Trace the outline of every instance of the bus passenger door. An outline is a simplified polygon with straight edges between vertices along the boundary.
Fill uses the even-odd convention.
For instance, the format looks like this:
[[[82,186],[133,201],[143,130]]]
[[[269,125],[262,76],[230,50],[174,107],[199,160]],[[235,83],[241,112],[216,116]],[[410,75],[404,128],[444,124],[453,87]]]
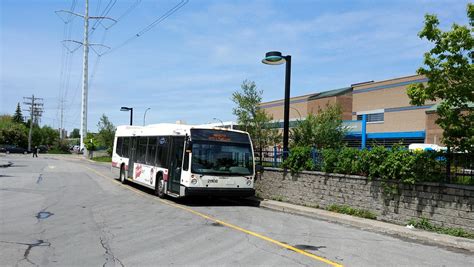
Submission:
[[[184,137],[171,137],[170,156],[170,164],[168,186],[168,190],[174,193],[179,194],[180,189],[181,169],[183,157],[184,141]]]
[[[138,139],[135,137],[131,137],[130,139],[129,154],[128,173],[128,178],[132,178],[133,180],[134,170],[134,163],[136,159],[137,141]]]

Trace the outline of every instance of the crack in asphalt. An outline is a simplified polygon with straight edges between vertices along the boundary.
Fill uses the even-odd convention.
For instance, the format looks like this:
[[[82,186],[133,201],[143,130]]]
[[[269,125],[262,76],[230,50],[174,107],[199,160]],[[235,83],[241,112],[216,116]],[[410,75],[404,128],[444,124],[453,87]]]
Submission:
[[[113,263],[114,267],[118,262],[119,265],[123,267],[125,266],[114,254],[110,246],[109,241],[113,239],[115,236],[111,231],[107,229],[107,225],[105,221],[105,218],[101,212],[102,211],[97,211],[97,220],[92,210],[89,210],[93,213],[91,218],[97,227],[99,232],[100,232],[99,240],[102,247],[105,251],[104,255],[105,259],[105,261],[102,266],[104,267],[108,265]],[[107,237],[109,236],[110,238]]]
[[[43,174],[41,173],[40,173],[37,179],[36,184],[38,184],[42,182],[43,178]]]
[[[123,267],[124,267],[124,264],[117,258],[116,258],[111,249],[106,238],[102,236],[100,236],[100,243],[103,248],[105,251],[105,263],[101,266],[105,267],[108,263],[114,262],[114,266],[117,262]]]
[[[29,255],[32,249],[36,247],[50,247],[51,245],[51,243],[40,239],[41,240],[36,240],[36,242],[32,243],[13,242],[9,241],[0,241],[0,242],[5,243],[21,245],[27,246],[27,247],[24,252],[23,257],[22,259],[18,260],[15,266],[18,266],[21,261],[25,261],[25,260],[32,265],[36,266],[40,266],[34,262],[30,259],[29,260]]]

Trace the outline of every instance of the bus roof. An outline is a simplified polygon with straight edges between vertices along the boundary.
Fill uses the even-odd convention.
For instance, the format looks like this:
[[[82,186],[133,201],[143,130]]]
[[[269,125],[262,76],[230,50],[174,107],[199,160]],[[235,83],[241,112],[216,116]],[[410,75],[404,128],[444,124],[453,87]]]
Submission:
[[[212,127],[201,125],[189,125],[181,124],[163,123],[158,124],[153,124],[145,126],[137,126],[123,125],[117,126],[116,132],[116,136],[151,136],[160,135],[167,136],[171,135],[176,136],[183,136],[190,133],[190,129],[209,129],[225,131],[238,132],[247,134],[246,132],[238,130],[233,129],[229,129],[217,127]]]

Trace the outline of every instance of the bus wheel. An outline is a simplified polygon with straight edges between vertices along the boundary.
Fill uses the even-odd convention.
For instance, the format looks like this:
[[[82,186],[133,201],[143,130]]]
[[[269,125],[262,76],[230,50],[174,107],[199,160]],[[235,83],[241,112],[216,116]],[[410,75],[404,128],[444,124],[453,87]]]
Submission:
[[[164,198],[165,194],[164,193],[164,183],[163,178],[161,173],[157,175],[155,187],[155,195],[156,195],[160,198]]]
[[[122,184],[125,184],[126,183],[125,172],[123,164],[120,169],[120,180]]]

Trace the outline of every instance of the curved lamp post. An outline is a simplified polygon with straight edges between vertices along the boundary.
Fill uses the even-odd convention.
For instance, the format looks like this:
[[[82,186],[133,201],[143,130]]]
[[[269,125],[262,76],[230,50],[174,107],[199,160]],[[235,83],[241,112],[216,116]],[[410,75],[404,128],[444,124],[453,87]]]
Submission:
[[[147,108],[144,113],[143,120],[143,126],[145,126],[145,122],[147,111],[151,109],[152,108]]]
[[[134,124],[133,123],[133,108],[131,107],[121,107],[120,111],[130,111],[130,125]]]
[[[302,117],[298,109],[297,109],[293,107],[289,107],[298,113],[300,120],[301,122],[302,118]]]
[[[278,65],[282,64],[286,62],[285,83],[285,87],[284,110],[284,117],[283,138],[283,160],[287,159],[288,153],[289,124],[290,94],[291,67],[291,55],[282,56],[281,52],[276,51],[266,52],[265,58],[262,61],[262,63],[270,65]]]
[[[223,127],[224,125],[224,124],[222,120],[217,118],[213,118],[213,120],[218,121],[222,124]]]

